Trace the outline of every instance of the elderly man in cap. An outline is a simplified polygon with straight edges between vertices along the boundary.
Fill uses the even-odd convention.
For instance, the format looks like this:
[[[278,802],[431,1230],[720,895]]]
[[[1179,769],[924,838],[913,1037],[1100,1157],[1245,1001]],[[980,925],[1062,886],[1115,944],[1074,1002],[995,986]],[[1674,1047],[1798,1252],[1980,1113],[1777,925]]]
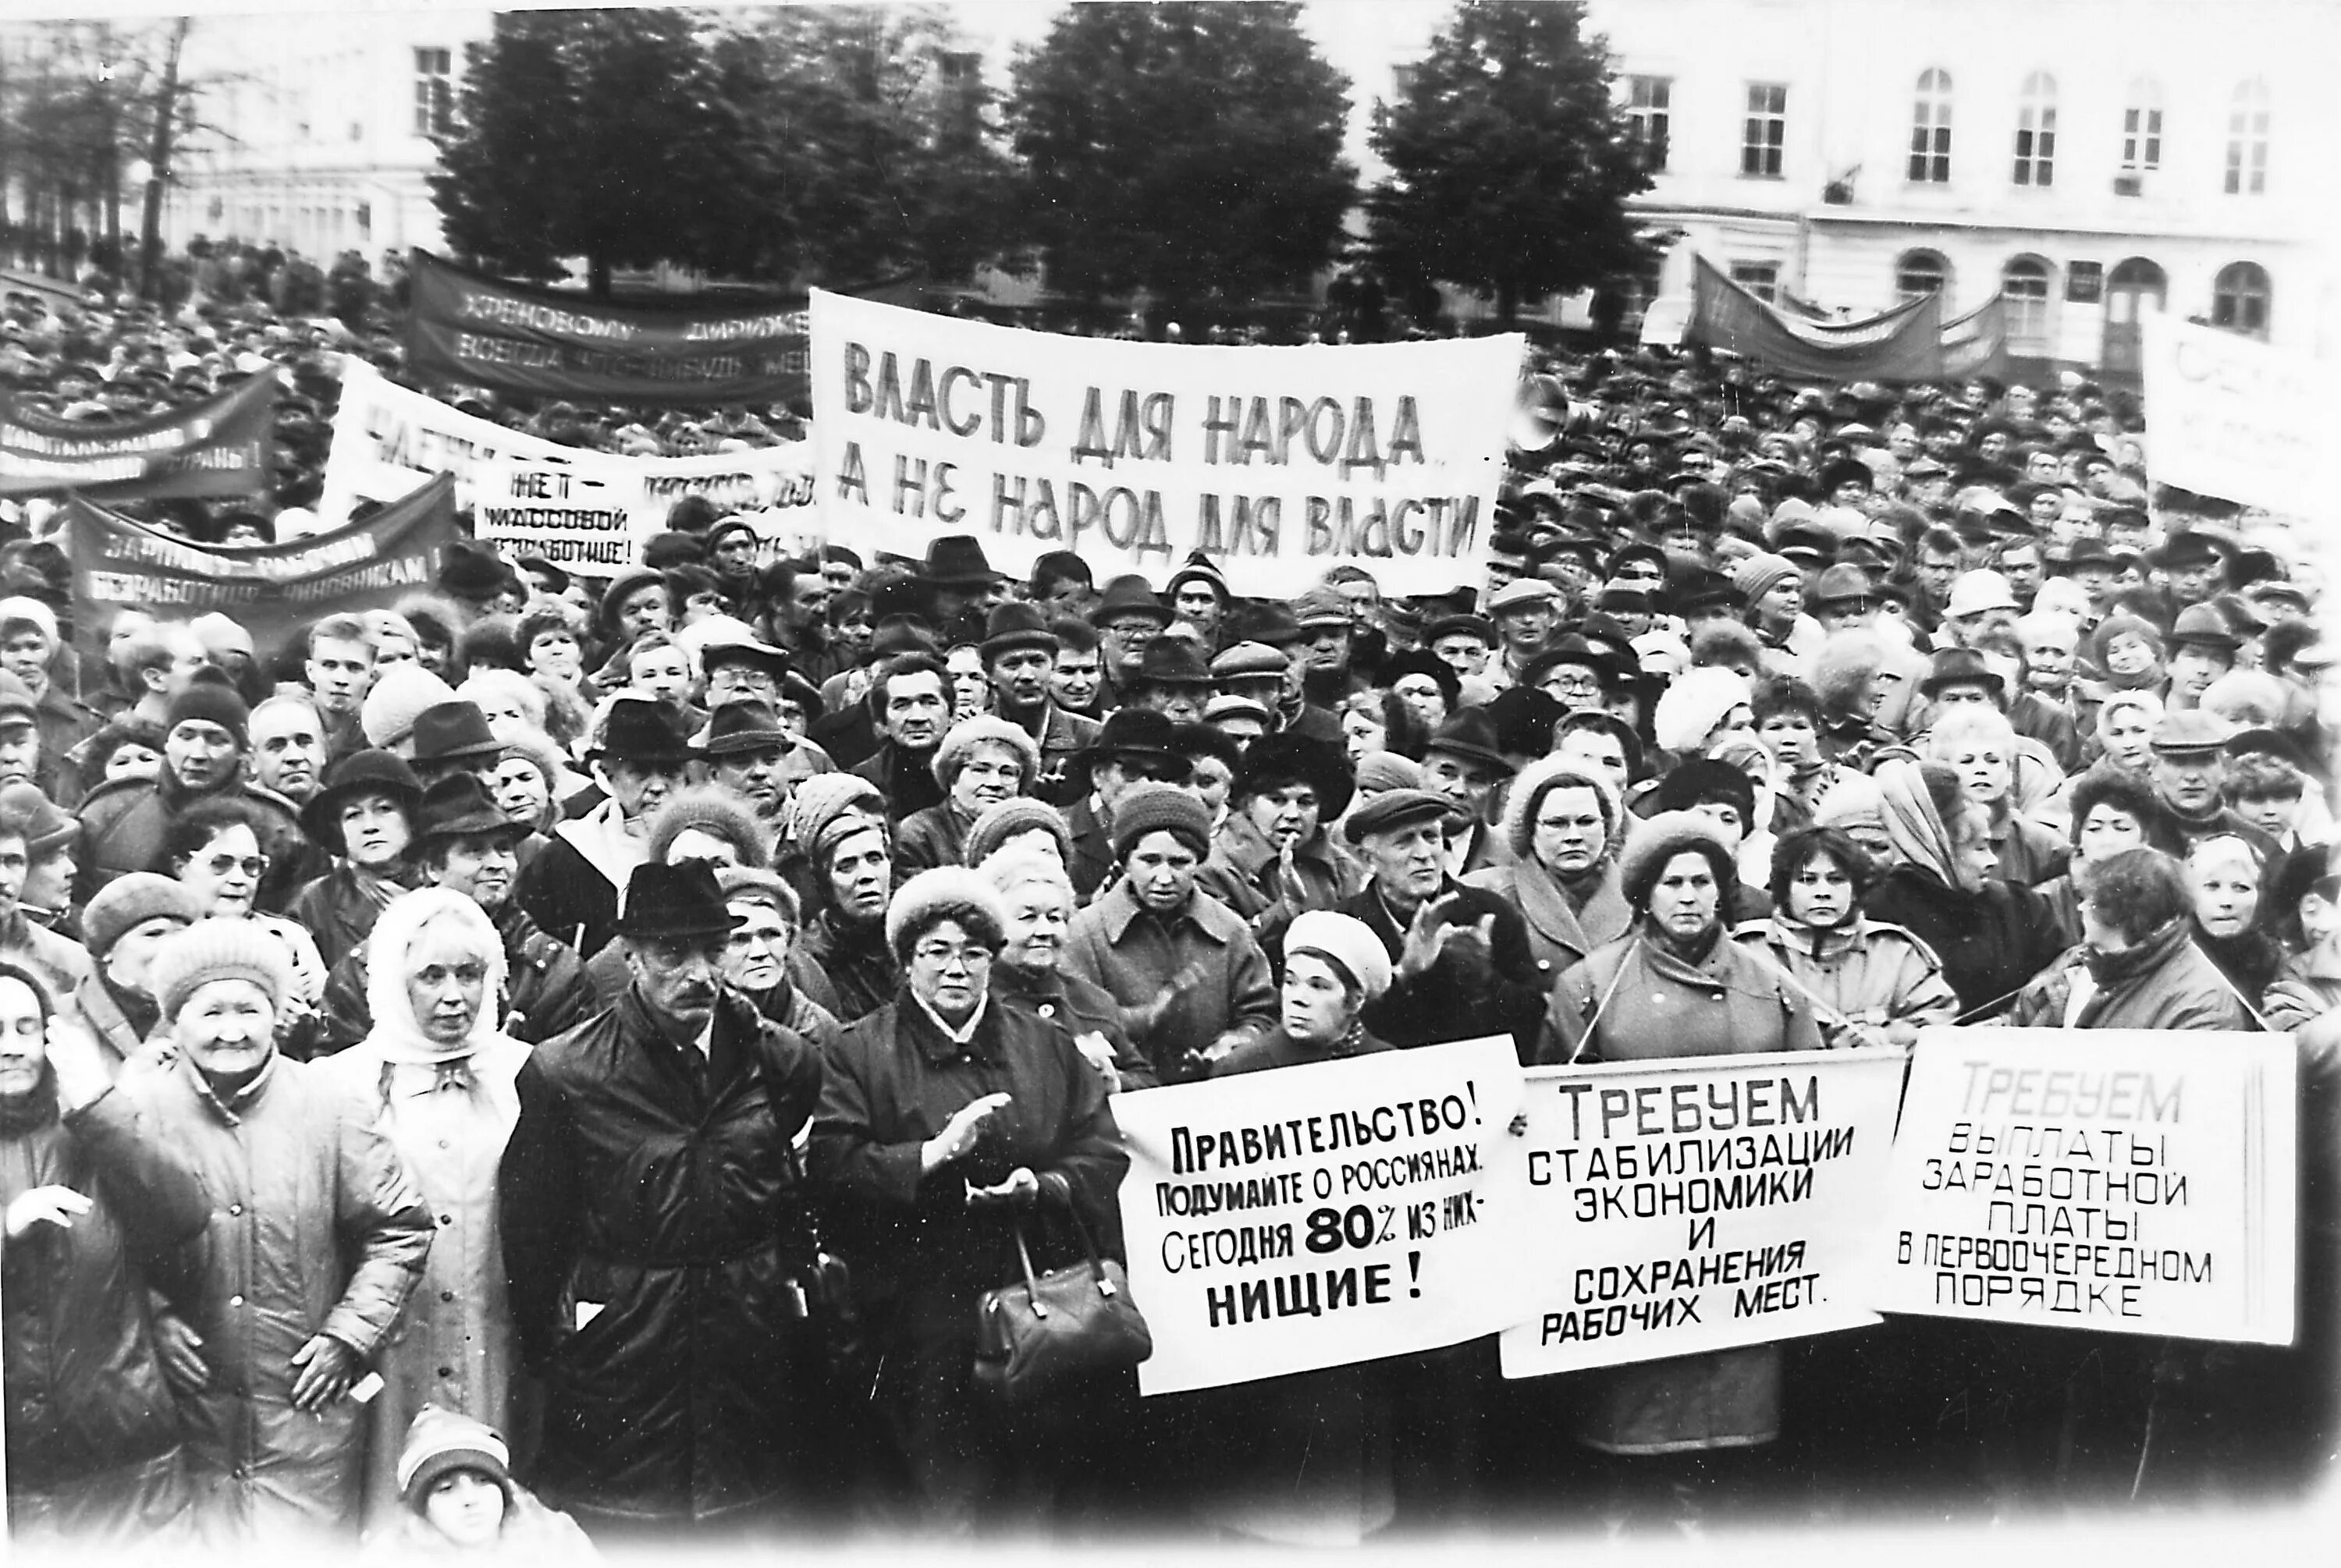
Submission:
[[[1143,649],[1139,664],[1129,673],[1121,689],[1122,707],[1152,710],[1178,723],[1198,722],[1212,692],[1213,678],[1197,644],[1186,635],[1165,635],[1151,639]]]
[[[524,1364],[544,1382],[545,1416],[534,1481],[539,1490],[604,1540],[754,1536],[802,1520],[834,1485],[818,1468],[836,1425],[814,1399],[804,1283],[812,1261],[808,1196],[792,1142],[809,1121],[823,1081],[819,1054],[802,1037],[768,1018],[722,978],[735,917],[709,865],[643,864],[632,874],[618,929],[630,978],[614,1005],[535,1050],[518,1076],[519,1114],[498,1179],[510,1298]]]
[[[2148,554],[2148,562],[2165,575],[2168,599],[2175,609],[2205,604],[2227,589],[2228,545],[2212,536],[2190,530],[2174,534],[2160,547]]]
[[[1425,783],[1430,789],[1448,798],[1455,810],[1449,825],[1444,867],[1449,875],[1458,878],[1507,862],[1509,852],[1491,828],[1500,809],[1503,788],[1519,769],[1499,747],[1495,725],[1487,711],[1468,708],[1455,714],[1433,734],[1421,760]]]
[[[1266,957],[1244,920],[1196,886],[1196,872],[1210,852],[1211,829],[1208,813],[1193,793],[1170,783],[1131,783],[1117,797],[1111,844],[1121,875],[1071,922],[1062,958],[1065,969],[1114,995],[1125,1031],[1167,1085],[1207,1076],[1215,1061],[1275,1025],[1279,1007]]]
[[[1978,570],[1962,573],[1955,581],[1934,639],[1935,648],[2004,648],[2013,645],[2013,627],[2022,610],[2004,577],[1995,571]]]
[[[1302,694],[1310,702],[1330,709],[1356,691],[1365,690],[1368,683],[1353,667],[1358,616],[1354,603],[1336,588],[1322,586],[1307,590],[1292,602],[1293,615],[1308,642],[1302,660]]]
[[[1191,763],[1174,746],[1174,725],[1161,715],[1145,709],[1118,710],[1105,721],[1091,746],[1074,759],[1069,771],[1069,784],[1082,792],[1065,814],[1072,854],[1067,868],[1082,900],[1087,901],[1112,877],[1117,858],[1111,845],[1116,803],[1132,785],[1146,781],[1182,783],[1191,772]]]
[[[2198,708],[2167,712],[2157,724],[2150,742],[2153,756],[2147,773],[2157,801],[2169,811],[2179,832],[2189,842],[2222,834],[2234,834],[2252,844],[2265,863],[2276,858],[2280,850],[2274,838],[2247,821],[2226,801],[2226,765],[2223,749],[2235,733],[2234,727],[2210,711]]]
[[[1059,650],[1058,640],[1039,610],[1025,602],[1001,603],[991,610],[980,652],[997,716],[1022,729],[1038,746],[1041,767],[1032,791],[1041,799],[1061,802],[1066,791],[1068,767],[1072,757],[1093,742],[1101,728],[1101,721],[1067,711],[1052,697],[1052,678]]]
[[[468,896],[489,918],[504,947],[506,991],[496,1023],[501,1031],[523,1042],[538,1043],[577,1025],[599,1007],[599,998],[575,950],[543,931],[513,896],[519,873],[515,849],[528,830],[506,819],[473,776],[459,773],[442,779],[422,794],[405,855],[414,886],[442,888]],[[334,965],[324,993],[324,1040],[320,1052],[338,1052],[364,1039],[373,1027],[367,977],[367,948],[361,943]]]
[[[615,930],[620,888],[633,868],[646,858],[649,819],[668,797],[682,786],[691,752],[679,722],[663,705],[647,699],[622,696],[612,702],[599,735],[587,754],[593,775],[608,798],[583,816],[563,821],[521,876],[515,897],[533,919],[585,957],[598,953]]]
[[[263,908],[276,908],[297,886],[325,869],[320,854],[302,835],[294,807],[244,777],[249,710],[224,677],[207,668],[174,700],[166,719],[164,769],[154,779],[123,778],[97,786],[77,809],[85,829],[85,853],[75,883],[75,902],[82,904],[117,876],[151,868],[160,854],[169,818],[195,800],[215,795],[239,796],[252,813],[271,868],[258,900]]]
[[[127,1072],[119,1084],[157,1134],[194,1165],[212,1198],[209,1224],[184,1322],[167,1315],[156,1322],[157,1345],[187,1426],[200,1527],[217,1544],[354,1536],[361,1485],[363,1410],[348,1394],[375,1349],[391,1335],[421,1277],[436,1227],[416,1184],[378,1125],[374,1094],[337,1083],[325,1068],[279,1057],[274,1040],[293,982],[284,945],[249,919],[204,919],[164,940],[152,957],[151,983],[174,1054],[154,1070]]]

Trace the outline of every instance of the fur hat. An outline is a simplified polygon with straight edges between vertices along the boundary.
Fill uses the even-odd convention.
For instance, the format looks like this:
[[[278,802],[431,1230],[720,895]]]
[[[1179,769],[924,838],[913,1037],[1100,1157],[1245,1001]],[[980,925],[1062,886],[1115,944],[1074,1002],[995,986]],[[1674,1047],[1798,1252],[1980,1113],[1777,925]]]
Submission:
[[[990,714],[976,714],[956,721],[942,736],[931,760],[931,771],[940,786],[948,793],[960,769],[975,746],[988,741],[1008,747],[1017,757],[1021,770],[1019,789],[1031,788],[1040,769],[1039,746],[1022,727]]]
[[[1071,859],[1070,830],[1061,812],[1052,805],[1032,798],[1019,796],[997,802],[980,812],[967,830],[963,847],[963,860],[969,867],[981,867],[1010,840],[1036,829],[1048,830],[1056,840],[1062,862],[1070,867]]]
[[[155,950],[148,987],[160,1004],[163,1019],[174,1020],[183,1006],[201,986],[219,979],[238,978],[253,982],[268,994],[273,1006],[281,1008],[293,982],[290,952],[284,941],[257,922],[240,918],[204,918],[168,938]]]
[[[1658,701],[1652,715],[1653,737],[1659,746],[1672,752],[1694,750],[1734,707],[1752,704],[1752,692],[1748,681],[1735,670],[1718,667],[1699,667],[1687,670],[1669,684]]]
[[[885,932],[889,948],[898,961],[908,963],[907,945],[942,919],[958,919],[964,927],[972,920],[987,924],[990,929],[971,928],[969,935],[997,944],[1003,937],[1006,922],[1005,905],[989,879],[968,868],[944,866],[920,872],[897,889],[886,911]]]
[[[198,918],[199,911],[192,892],[177,879],[151,872],[132,872],[109,882],[91,898],[83,914],[81,925],[86,948],[93,958],[104,958],[124,934],[150,920],[170,918],[187,927]]]
[[[1688,851],[1702,852],[1708,859],[1725,899],[1719,914],[1727,920],[1730,918],[1728,896],[1738,877],[1734,858],[1710,819],[1692,811],[1662,812],[1643,821],[1620,855],[1621,881],[1627,900],[1639,915],[1647,908],[1649,898],[1659,874],[1677,854]]]
[[[1210,855],[1211,834],[1210,819],[1200,799],[1181,786],[1144,781],[1130,788],[1114,802],[1111,843],[1116,858],[1125,858],[1138,840],[1155,831],[1168,831],[1193,849],[1199,859]]]
[[[762,869],[770,865],[768,839],[739,797],[722,785],[706,785],[678,790],[658,809],[647,829],[647,859],[665,862],[675,840],[686,830],[696,829],[733,845],[742,865]]]
[[[817,870],[822,869],[826,854],[849,832],[872,818],[881,828],[884,827],[885,799],[875,784],[849,772],[817,774],[798,783],[791,795],[792,837]]]
[[[454,700],[454,690],[441,677],[413,660],[393,666],[378,678],[361,705],[360,720],[369,748],[386,749],[411,737],[416,719],[426,710]]]
[[[1530,859],[1535,817],[1545,796],[1558,787],[1583,787],[1594,791],[1604,829],[1604,848],[1595,864],[1605,864],[1616,858],[1622,845],[1622,803],[1609,777],[1575,755],[1553,755],[1531,763],[1512,784],[1504,803],[1499,830],[1519,861]]]
[[[1286,930],[1282,949],[1288,958],[1297,953],[1310,952],[1330,960],[1360,987],[1363,1000],[1370,1002],[1387,992],[1393,979],[1393,967],[1386,948],[1372,928],[1355,917],[1322,909],[1310,909],[1296,917]]]

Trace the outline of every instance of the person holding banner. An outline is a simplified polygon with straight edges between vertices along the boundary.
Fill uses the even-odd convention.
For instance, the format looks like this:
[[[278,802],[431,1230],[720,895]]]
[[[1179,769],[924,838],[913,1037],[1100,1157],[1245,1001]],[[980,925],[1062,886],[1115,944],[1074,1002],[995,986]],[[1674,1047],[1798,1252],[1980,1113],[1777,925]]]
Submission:
[[[1728,939],[1728,925],[1738,873],[1732,851],[1708,819],[1689,811],[1649,818],[1629,840],[1621,857],[1620,881],[1636,922],[1629,935],[1600,948],[1562,976],[1554,990],[1537,1058],[1539,1063],[1626,1061],[1821,1049],[1824,1044],[1810,997],[1798,982]],[[1580,1444],[1631,1463],[1616,1468],[1612,1480],[1623,1490],[1662,1478],[1681,1507],[1699,1487],[1746,1476],[1745,1468],[1721,1464],[1719,1454],[1769,1444],[1779,1434],[1783,1377],[1780,1347],[1768,1344],[1606,1368],[1585,1374],[1573,1430]]]
[[[1809,828],[1786,835],[1774,845],[1769,888],[1775,906],[1771,917],[1736,927],[1733,938],[1804,988],[1831,1047],[1882,1044],[1909,1047],[1921,1027],[1951,1023],[1960,1006],[1932,952],[1902,928],[1869,918],[1858,903],[1878,875],[1874,865],[1848,835],[1833,828]]]
[[[2249,1031],[2260,1027],[2255,1002],[2246,998],[2194,941],[2193,902],[2185,866],[2158,849],[2141,848],[2120,852],[2094,868],[2081,907],[2085,940],[2027,986],[2008,1012],[2007,1022],[2018,1027]]]

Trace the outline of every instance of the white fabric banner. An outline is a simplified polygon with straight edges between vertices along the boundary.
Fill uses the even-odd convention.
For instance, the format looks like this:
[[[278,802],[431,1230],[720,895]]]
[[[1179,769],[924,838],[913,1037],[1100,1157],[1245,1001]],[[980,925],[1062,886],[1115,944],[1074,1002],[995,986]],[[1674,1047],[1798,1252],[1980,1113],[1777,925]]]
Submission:
[[[812,443],[795,442],[695,457],[632,458],[563,445],[496,424],[390,382],[364,361],[347,358],[318,509],[322,529],[340,526],[357,500],[396,501],[443,471],[455,476],[457,506],[474,508],[479,538],[508,541],[514,553],[536,552],[586,573],[611,576],[634,558],[642,541],[662,529],[667,509],[687,493],[705,493],[722,510],[749,513],[769,542],[792,552],[822,542],[812,510]]]
[[[2277,349],[2232,332],[2181,321],[2163,312],[2143,314],[2143,393],[2149,423],[2151,477],[2158,482],[2304,518],[2329,521],[2341,516],[2328,481],[2334,431],[2341,417],[2341,400],[2329,370],[2304,354]]]
[[[1888,1223],[1881,1233],[1870,1303],[1884,1311],[2157,1335],[2288,1345],[2294,1335],[2296,1057],[2290,1035],[1943,1027],[1924,1031],[1917,1047],[1891,1171]]]
[[[1365,567],[1386,594],[1434,593],[1480,582],[1524,340],[1519,334],[1413,343],[1288,346],[1183,345],[1062,336],[1010,329],[813,291],[811,326],[818,503],[830,537],[921,558],[936,534],[974,534],[995,570],[1022,575],[1043,552],[1070,549],[1088,561],[1098,581],[1138,571],[1160,582],[1196,548],[1219,562],[1238,595],[1290,596],[1314,585],[1336,563]]]
[[[1151,1327],[1155,1352],[1138,1370],[1143,1394],[1220,1386],[1444,1346],[1499,1330],[1517,1317],[1515,1226],[1507,1223],[1487,1160],[1519,1104],[1521,1077],[1511,1040],[1499,1037],[1370,1055],[1115,1096],[1112,1107],[1132,1162],[1120,1195],[1132,1295]]]
[[[1513,1264],[1529,1290],[1528,1313],[1500,1338],[1503,1374],[1516,1379],[1836,1331],[1877,1321],[1859,1295],[1879,1223],[1905,1053],[1883,1048],[1649,1061],[1531,1069],[1526,1077],[1527,1136],[1498,1140],[1498,1178],[1518,1194],[1521,1229]]]

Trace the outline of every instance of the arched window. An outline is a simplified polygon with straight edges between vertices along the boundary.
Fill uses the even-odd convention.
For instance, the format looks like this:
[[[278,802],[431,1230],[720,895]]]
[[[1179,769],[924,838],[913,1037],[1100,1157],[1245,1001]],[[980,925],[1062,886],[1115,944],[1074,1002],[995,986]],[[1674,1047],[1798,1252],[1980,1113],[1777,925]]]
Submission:
[[[2050,347],[2048,317],[2052,273],[2050,265],[2035,255],[2012,258],[2003,269],[2001,290],[2005,300],[2007,342],[2010,352],[2025,357],[2041,357]]]
[[[2268,91],[2264,79],[2254,77],[2239,84],[2231,98],[2224,189],[2229,194],[2263,194],[2266,189],[2270,112]]]
[[[1952,79],[1949,72],[1931,67],[1921,74],[1917,86],[1908,164],[1908,180],[1913,183],[1948,183],[1950,171]]]
[[[1905,253],[1897,262],[1896,281],[1898,302],[1905,303],[1930,294],[1944,296],[1948,311],[1950,276],[1949,263],[1939,253],[1921,249]]]
[[[2267,336],[2271,292],[2267,273],[2256,263],[2240,261],[2223,268],[2215,280],[2211,324],[2246,335],[2262,338]]]
[[[2016,184],[2046,187],[2053,183],[2056,129],[2056,83],[2046,72],[2035,72],[2027,77],[2021,89],[2018,125],[2016,135],[2013,178]]]
[[[2163,123],[2163,97],[2159,83],[2151,78],[2140,78],[2131,84],[2123,114],[2120,167],[2127,174],[2145,174],[2158,170],[2161,159]]]

